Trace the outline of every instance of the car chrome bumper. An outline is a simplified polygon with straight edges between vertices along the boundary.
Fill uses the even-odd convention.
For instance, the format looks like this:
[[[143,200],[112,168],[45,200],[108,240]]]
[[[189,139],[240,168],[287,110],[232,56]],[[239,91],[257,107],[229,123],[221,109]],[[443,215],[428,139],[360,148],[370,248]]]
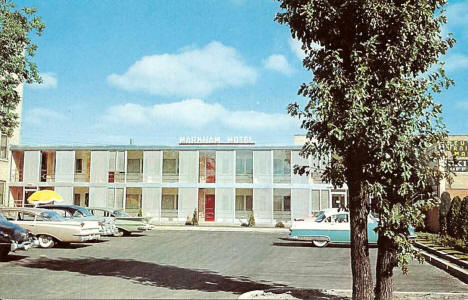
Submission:
[[[21,243],[12,242],[10,247],[10,251],[13,252],[17,250],[25,250],[25,251],[29,249],[34,246],[35,246],[35,242],[38,240],[36,240],[32,242],[29,241]],[[38,246],[38,241],[37,244]]]

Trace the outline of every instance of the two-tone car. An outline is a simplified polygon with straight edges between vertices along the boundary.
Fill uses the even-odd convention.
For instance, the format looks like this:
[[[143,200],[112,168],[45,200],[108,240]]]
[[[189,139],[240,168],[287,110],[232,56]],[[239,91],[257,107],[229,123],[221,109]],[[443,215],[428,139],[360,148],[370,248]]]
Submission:
[[[350,218],[348,209],[338,208],[330,208],[319,212],[315,218],[310,217],[306,218],[295,219],[290,229],[289,239],[296,240],[302,240],[311,241],[317,247],[324,247],[331,243],[350,243]],[[374,230],[378,225],[379,220],[370,214],[369,213],[367,230],[368,236],[368,243],[375,244],[378,240],[378,233]],[[410,238],[416,238],[414,228],[410,226],[409,230]]]
[[[6,220],[0,212],[0,260],[4,259],[8,254],[10,252],[14,252],[17,250],[28,250],[30,247],[39,245],[36,238],[29,232],[25,229],[20,226]]]
[[[45,209],[37,208],[18,207],[16,208],[0,208],[0,212],[10,222],[20,226],[29,231],[37,237],[39,246],[45,248],[51,248],[57,243],[74,243],[100,239],[100,227],[97,221],[89,220],[67,220],[56,213]]]
[[[37,207],[54,211],[63,217],[67,219],[76,220],[74,221],[89,220],[98,221],[101,227],[101,236],[111,236],[118,235],[119,231],[115,225],[115,219],[111,217],[97,217],[92,214],[85,208],[77,205],[72,205],[57,204],[53,205],[41,205]]]
[[[119,231],[125,236],[131,235],[133,233],[143,232],[147,230],[151,230],[152,226],[147,222],[145,218],[141,217],[134,217],[130,216],[123,211],[119,209],[104,208],[96,207],[90,207],[86,209],[88,209],[93,215],[101,217],[111,217],[115,218],[115,224]]]

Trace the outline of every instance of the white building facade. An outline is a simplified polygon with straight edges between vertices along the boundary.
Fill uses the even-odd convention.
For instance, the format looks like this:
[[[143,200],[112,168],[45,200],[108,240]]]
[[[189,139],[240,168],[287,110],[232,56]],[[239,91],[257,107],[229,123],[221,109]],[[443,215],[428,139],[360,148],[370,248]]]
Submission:
[[[257,224],[274,224],[279,221],[288,222],[296,218],[307,217],[324,208],[344,206],[347,202],[347,187],[337,189],[320,179],[320,174],[298,175],[293,172],[294,165],[310,165],[313,158],[305,159],[298,154],[302,146],[276,146],[232,145],[144,146],[129,145],[119,146],[12,146],[10,153],[11,161],[8,206],[27,206],[26,199],[35,191],[43,189],[55,190],[63,196],[65,203],[93,207],[121,208],[130,214],[151,217],[152,222],[184,222],[197,210],[200,222],[210,222],[236,224],[246,221],[253,212]]]

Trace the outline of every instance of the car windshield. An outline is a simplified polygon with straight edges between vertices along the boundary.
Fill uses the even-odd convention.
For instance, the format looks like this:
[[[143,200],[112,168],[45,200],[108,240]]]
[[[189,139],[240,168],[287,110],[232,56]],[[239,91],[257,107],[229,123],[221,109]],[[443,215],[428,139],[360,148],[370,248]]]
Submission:
[[[326,217],[324,211],[320,211],[315,220],[315,222],[322,222]]]
[[[126,213],[120,210],[115,210],[114,212],[113,210],[113,215],[116,217],[129,217]]]
[[[2,214],[0,212],[0,220],[6,221],[6,220]]]
[[[44,212],[43,212],[39,215],[46,221],[62,221],[66,220],[66,219],[55,212],[53,211],[46,211]]]

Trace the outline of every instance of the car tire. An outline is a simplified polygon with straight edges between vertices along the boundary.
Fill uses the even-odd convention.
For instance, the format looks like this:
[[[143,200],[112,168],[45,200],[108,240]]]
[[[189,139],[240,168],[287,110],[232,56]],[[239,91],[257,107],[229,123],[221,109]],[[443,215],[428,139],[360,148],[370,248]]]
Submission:
[[[8,247],[0,247],[0,260],[4,260],[7,256],[10,251],[10,248]]]
[[[126,237],[131,236],[131,232],[123,230],[122,231],[123,236],[128,236]]]
[[[50,248],[54,247],[55,243],[54,238],[48,235],[40,235],[38,238],[39,242],[39,246],[42,248]]]
[[[328,245],[329,241],[325,240],[326,241],[319,241],[316,240],[312,241],[312,242],[314,246],[319,248],[326,247]]]

